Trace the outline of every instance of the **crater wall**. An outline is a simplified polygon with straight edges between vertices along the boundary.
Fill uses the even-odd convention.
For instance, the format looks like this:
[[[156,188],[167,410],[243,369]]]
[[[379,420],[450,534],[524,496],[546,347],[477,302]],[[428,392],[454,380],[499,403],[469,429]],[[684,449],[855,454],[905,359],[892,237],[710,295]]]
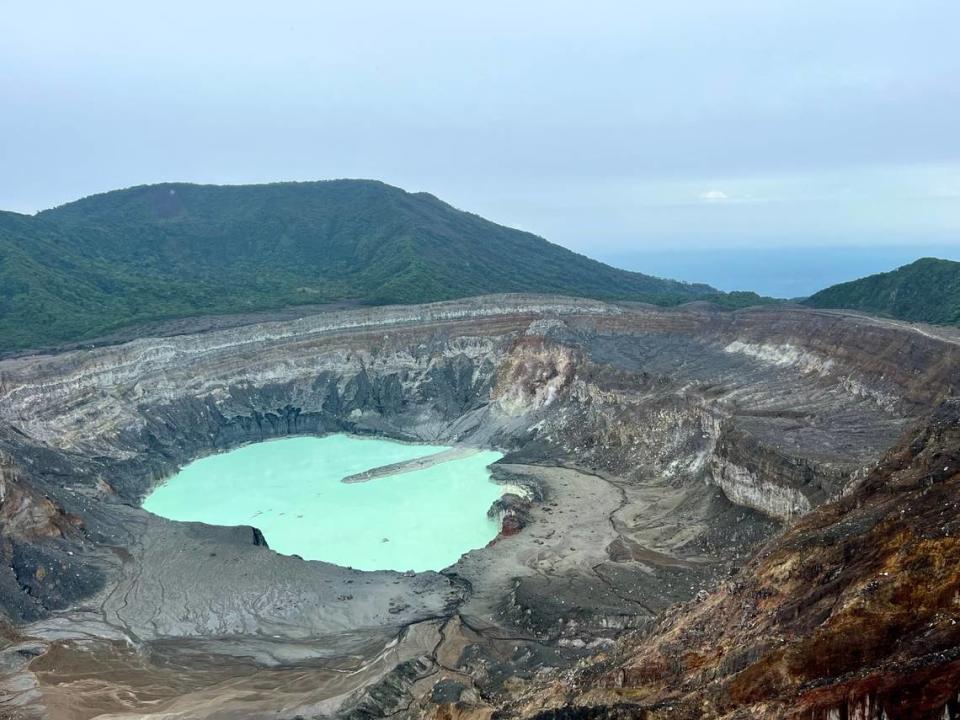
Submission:
[[[404,662],[398,656],[385,665],[371,646],[399,635],[414,646],[435,631],[443,637],[423,661],[442,676],[439,649],[450,639],[480,648],[468,672],[488,686],[543,662],[565,663],[624,628],[646,626],[670,603],[694,596],[780,525],[853,488],[910,421],[956,388],[959,346],[927,330],[851,315],[785,308],[724,313],[708,307],[665,309],[536,296],[496,296],[427,306],[339,311],[303,318],[0,362],[0,465],[3,609],[10,621],[61,652],[84,637],[142,645],[197,642],[216,656],[254,655],[264,667],[335,654],[367,657],[362,681],[309,700],[334,709],[371,701],[368,692]],[[402,439],[500,448],[507,453],[496,475],[529,488],[532,506],[510,516],[527,522],[442,574],[361,573],[277,555],[262,544],[254,528],[223,529],[164,521],[137,508],[140,500],[156,483],[196,456],[271,437],[328,432],[379,434]],[[510,636],[541,649],[516,666],[497,649]],[[25,667],[41,699],[56,695]]]

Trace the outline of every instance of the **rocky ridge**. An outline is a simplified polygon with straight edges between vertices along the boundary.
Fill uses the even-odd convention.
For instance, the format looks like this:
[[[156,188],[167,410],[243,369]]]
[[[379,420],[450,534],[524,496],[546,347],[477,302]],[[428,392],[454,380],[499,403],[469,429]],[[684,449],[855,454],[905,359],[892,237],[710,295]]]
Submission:
[[[497,296],[424,306],[354,310],[0,362],[0,476],[2,480],[3,608],[13,627],[0,667],[5,668],[3,703],[22,717],[189,717],[282,717],[413,712],[436,695],[483,709],[515,682],[549,667],[569,667],[630,628],[648,628],[673,603],[693,597],[741,562],[752,546],[811,509],[851,491],[909,424],[956,391],[960,350],[955,341],[906,326],[838,313],[780,308],[725,313],[697,305],[674,310],[538,296]],[[193,458],[247,442],[296,433],[350,432],[499,449],[508,455],[493,468],[498,480],[523,489],[527,501],[499,511],[512,520],[500,539],[440,574],[364,573],[275,554],[254,528],[229,529],[164,521],[138,509],[139,500],[159,481]],[[136,677],[116,671],[126,695],[85,677],[84,661],[125,667],[133,650],[145,665]],[[218,658],[219,676],[198,672],[209,658]]]
[[[563,676],[562,680],[529,689],[501,709],[501,717],[562,718],[645,718],[652,720],[747,718],[896,720],[953,720],[960,712],[960,506],[960,404],[951,400],[910,432],[848,496],[811,512],[757,552],[741,571],[690,603],[674,608],[645,635],[624,636],[614,647]]]

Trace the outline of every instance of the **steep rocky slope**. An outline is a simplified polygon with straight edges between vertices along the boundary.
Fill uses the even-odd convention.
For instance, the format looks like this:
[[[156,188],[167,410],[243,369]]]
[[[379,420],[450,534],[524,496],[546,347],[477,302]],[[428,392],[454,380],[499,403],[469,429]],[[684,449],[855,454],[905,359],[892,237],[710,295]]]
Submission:
[[[833,718],[947,720],[960,716],[960,404],[951,401],[912,431],[852,493],[811,513],[760,550],[741,571],[698,600],[672,610],[648,635],[623,638],[613,650],[515,701],[507,715],[543,718],[798,718],[824,720]]]
[[[695,597],[739,565],[753,546],[816,507],[852,490],[910,423],[956,392],[960,347],[948,337],[842,313],[779,309],[726,313],[696,305],[674,310],[545,296],[494,296],[432,305],[343,311],[0,362],[0,467],[3,471],[1,601],[10,625],[0,659],[1,707],[18,718],[259,717],[378,716],[460,704],[484,713],[547,668],[568,668],[610,645],[621,632],[651,627],[671,604]],[[341,431],[502,449],[507,455],[494,469],[495,478],[525,488],[525,496],[491,510],[511,519],[500,538],[442,573],[364,573],[275,554],[256,528],[220,528],[162,520],[137,508],[143,495],[180,465],[203,454],[270,437]]]

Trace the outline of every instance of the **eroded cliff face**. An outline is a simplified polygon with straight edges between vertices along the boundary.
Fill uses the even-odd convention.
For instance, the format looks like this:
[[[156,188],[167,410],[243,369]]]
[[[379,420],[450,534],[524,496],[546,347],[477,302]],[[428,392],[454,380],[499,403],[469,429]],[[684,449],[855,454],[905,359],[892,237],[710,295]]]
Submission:
[[[950,401],[914,430],[847,497],[811,512],[766,546],[736,575],[694,602],[674,608],[645,636],[623,637],[614,649],[549,683],[526,691],[504,708],[506,715],[528,717],[692,719],[697,718],[837,718],[938,720],[957,717],[960,657],[960,405]]]
[[[197,680],[197,657],[233,668],[236,657],[252,657],[265,674],[258,688],[290,688],[289,667],[304,673],[283,702],[290,715],[416,711],[440,684],[480,713],[517,678],[531,677],[544,667],[565,667],[603,647],[625,630],[650,627],[670,605],[704,592],[776,528],[853,489],[911,420],[954,391],[960,366],[960,346],[905,326],[833,313],[783,309],[724,313],[697,307],[669,310],[547,297],[502,296],[420,307],[359,310],[0,362],[0,469],[3,489],[4,612],[31,637],[5,651],[22,716],[88,718],[105,708],[123,718],[168,711],[183,717],[258,716],[272,708],[270,691],[244,702],[237,673]],[[146,492],[184,463],[200,455],[273,436],[326,432],[375,433],[408,440],[495,447],[507,452],[494,477],[524,490],[523,512],[502,513],[512,523],[492,546],[470,553],[444,574],[363,573],[277,555],[263,545],[255,528],[219,528],[161,520],[136,507]],[[128,696],[67,681],[56,669],[93,656],[117,668],[127,662],[115,643],[182,662],[182,672],[157,692],[152,660],[136,680],[121,674]],[[72,689],[85,699],[72,704],[63,700]]]

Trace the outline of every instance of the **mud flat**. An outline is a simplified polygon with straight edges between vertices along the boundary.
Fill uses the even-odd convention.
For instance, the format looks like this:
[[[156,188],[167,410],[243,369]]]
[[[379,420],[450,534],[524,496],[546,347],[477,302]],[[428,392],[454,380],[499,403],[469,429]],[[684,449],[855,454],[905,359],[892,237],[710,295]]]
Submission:
[[[61,720],[96,718],[253,718],[417,716],[421,707],[460,703],[484,716],[484,704],[548,667],[563,671],[631,630],[654,627],[672,603],[696,598],[747,560],[753,547],[823,504],[852,492],[908,426],[960,387],[960,345],[911,326],[854,315],[779,307],[725,313],[703,305],[672,309],[532,296],[499,296],[418,307],[363,308],[61,353],[0,360],[0,717]],[[526,489],[510,506],[517,525],[440,572],[363,571],[275,552],[282,545],[253,511],[230,527],[156,517],[139,506],[162,482],[195,460],[270,439],[340,434],[398,440],[406,446],[501,448],[507,455],[492,468],[496,484]],[[381,459],[336,473],[331,484],[349,493],[394,491],[413,478],[461,463],[490,464],[479,454],[405,472],[385,482],[340,483],[345,477],[412,458]],[[335,526],[333,511],[310,518],[318,526]],[[441,524],[436,512],[423,525]]]

